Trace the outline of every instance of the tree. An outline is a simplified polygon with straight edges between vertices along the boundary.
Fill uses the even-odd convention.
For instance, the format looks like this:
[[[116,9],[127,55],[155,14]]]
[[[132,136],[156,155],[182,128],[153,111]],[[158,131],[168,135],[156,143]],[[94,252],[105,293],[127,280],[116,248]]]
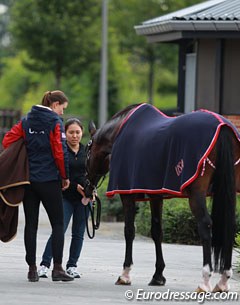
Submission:
[[[148,93],[148,98],[149,102],[153,102],[153,87],[155,74],[154,69],[157,61],[162,66],[168,66],[170,70],[174,71],[177,66],[177,53],[176,47],[166,45],[162,43],[160,48],[158,44],[151,44],[147,43],[145,37],[137,36],[133,26],[139,25],[144,21],[161,16],[166,14],[197,3],[202,2],[202,0],[184,0],[180,1],[172,0],[116,0],[112,0],[110,10],[110,22],[117,32],[119,40],[120,48],[122,52],[129,52],[133,61],[147,62],[149,67],[148,74],[148,79],[146,80]]]
[[[86,1],[82,0],[37,0],[24,0],[18,1],[14,0],[11,8],[10,15],[10,28],[14,42],[17,48],[26,50],[29,55],[31,60],[25,64],[34,71],[39,71],[43,72],[52,71],[55,75],[57,89],[61,87],[61,78],[68,75],[79,74],[88,67],[89,62],[96,59],[99,55],[100,41],[100,4],[98,0],[90,0]]]
[[[2,62],[2,60],[5,56],[6,57],[13,55],[13,51],[11,47],[8,29],[9,17],[9,8],[11,0],[0,0],[0,73],[1,75],[3,66]]]

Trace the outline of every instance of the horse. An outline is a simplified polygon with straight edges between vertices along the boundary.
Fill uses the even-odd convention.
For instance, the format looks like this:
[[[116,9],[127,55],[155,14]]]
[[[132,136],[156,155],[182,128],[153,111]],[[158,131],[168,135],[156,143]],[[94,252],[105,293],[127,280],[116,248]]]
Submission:
[[[89,124],[90,139],[87,148],[86,168],[87,182],[85,186],[85,193],[88,198],[92,197],[102,179],[110,171],[109,184],[112,176],[115,183],[115,189],[106,191],[108,196],[119,194],[122,202],[124,214],[125,256],[122,273],[115,284],[120,285],[131,285],[130,271],[133,264],[132,250],[135,233],[134,223],[136,211],[136,201],[150,200],[151,213],[151,235],[155,245],[156,258],[155,271],[148,285],[157,286],[163,286],[166,282],[163,272],[165,265],[162,249],[162,217],[163,201],[168,198],[178,197],[188,198],[190,209],[196,219],[203,252],[202,277],[195,292],[225,292],[229,290],[229,280],[232,275],[232,255],[236,226],[235,212],[236,208],[236,194],[239,190],[240,174],[240,136],[235,126],[221,115],[207,110],[200,110],[174,117],[169,117],[153,106],[145,103],[131,105],[118,112],[98,130],[92,120]],[[127,190],[120,186],[130,179],[136,167],[149,169],[148,176],[161,165],[168,176],[171,171],[168,159],[170,153],[166,151],[163,160],[154,160],[153,166],[148,165],[161,144],[161,130],[166,128],[167,132],[164,146],[164,150],[168,150],[168,143],[173,142],[172,125],[177,123],[177,140],[181,136],[181,125],[186,125],[183,140],[180,139],[178,144],[174,144],[174,150],[178,150],[181,141],[190,146],[190,154],[189,160],[196,159],[192,147],[199,141],[204,146],[202,155],[197,160],[197,166],[187,179],[183,181],[178,191],[165,187],[142,187],[134,186]],[[177,178],[181,177],[187,162],[184,157],[173,167]],[[151,118],[146,114],[155,111],[157,120],[163,120],[164,127],[160,126],[155,133]],[[205,135],[212,132],[212,136],[205,145],[205,140],[198,139],[198,131],[203,128]],[[213,288],[211,281],[212,272],[220,272],[220,279]],[[209,214],[206,204],[207,195],[212,197],[212,210]],[[159,173],[152,178],[147,177],[147,181],[154,184],[160,180]],[[129,169],[130,164],[138,161],[142,154],[144,159],[133,168]],[[196,134],[190,138],[191,129],[194,125],[197,120]],[[138,139],[142,146],[136,152],[134,144]],[[207,124],[208,118],[215,121],[216,126],[211,129],[211,123]],[[160,137],[160,144],[151,144],[152,139]],[[122,132],[127,136],[127,140],[122,142],[121,137]],[[134,157],[130,157],[129,146],[134,150]],[[150,125],[149,129],[143,138],[142,133]],[[142,117],[138,118],[137,113],[142,110]],[[138,173],[134,179],[139,180]],[[145,116],[146,123],[142,120]],[[119,175],[124,175],[120,180]],[[133,135],[135,128],[137,132]],[[183,146],[183,151],[187,150]]]

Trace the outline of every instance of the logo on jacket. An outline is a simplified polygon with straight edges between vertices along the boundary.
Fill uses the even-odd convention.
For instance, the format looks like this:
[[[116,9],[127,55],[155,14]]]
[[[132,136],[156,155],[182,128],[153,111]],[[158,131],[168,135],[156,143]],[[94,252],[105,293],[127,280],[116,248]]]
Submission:
[[[182,172],[184,167],[184,162],[182,158],[175,167],[175,169],[177,176],[180,176]]]
[[[29,130],[29,134],[45,134],[44,130],[38,131],[32,130],[30,127]]]

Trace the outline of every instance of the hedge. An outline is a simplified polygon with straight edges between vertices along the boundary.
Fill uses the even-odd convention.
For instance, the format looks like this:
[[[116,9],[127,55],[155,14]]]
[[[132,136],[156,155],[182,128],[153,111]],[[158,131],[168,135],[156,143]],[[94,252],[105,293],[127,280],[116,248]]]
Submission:
[[[200,240],[197,229],[197,224],[195,219],[190,210],[189,205],[187,199],[181,199],[176,198],[172,199],[164,200],[163,213],[163,241],[167,243],[193,244],[200,244]],[[148,203],[144,202],[139,204],[138,212],[136,216],[136,224],[137,232],[142,235],[150,237],[150,221],[151,217],[150,212],[150,207]],[[238,197],[237,204],[237,232],[240,232],[240,197]],[[209,199],[207,204],[209,211],[211,205],[210,201]]]

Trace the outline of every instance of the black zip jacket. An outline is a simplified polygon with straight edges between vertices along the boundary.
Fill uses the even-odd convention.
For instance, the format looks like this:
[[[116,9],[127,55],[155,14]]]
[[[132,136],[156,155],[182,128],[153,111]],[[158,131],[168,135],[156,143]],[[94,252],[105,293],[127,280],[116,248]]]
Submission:
[[[70,185],[69,188],[64,191],[63,192],[63,197],[68,200],[72,202],[78,202],[82,199],[82,195],[77,191],[77,184],[83,185],[84,187],[86,178],[85,173],[85,162],[86,156],[85,151],[85,147],[84,145],[80,143],[79,151],[77,153],[73,152],[69,146],[67,146],[68,150],[69,166]]]

